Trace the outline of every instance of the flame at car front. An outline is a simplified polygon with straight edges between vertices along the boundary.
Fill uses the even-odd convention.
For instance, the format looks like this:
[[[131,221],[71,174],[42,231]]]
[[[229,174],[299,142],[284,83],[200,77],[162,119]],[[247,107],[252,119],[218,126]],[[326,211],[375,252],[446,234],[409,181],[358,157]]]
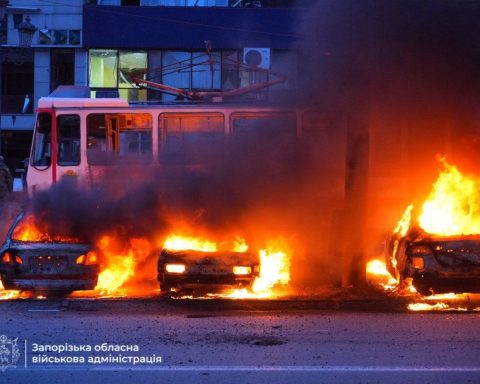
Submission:
[[[443,158],[439,158],[443,168],[417,215],[414,215],[414,204],[409,205],[394,229],[390,244],[391,252],[386,255],[391,267],[397,274],[397,253],[399,249],[400,239],[408,235],[413,228],[414,233],[417,228],[428,236],[456,236],[480,234],[480,177],[461,173],[458,168],[450,164]],[[373,260],[367,266],[367,275],[371,281],[382,286],[386,290],[395,291],[402,295],[411,295],[413,300],[420,301],[409,303],[407,308],[412,311],[418,311],[467,310],[467,306],[461,303],[469,301],[469,297],[464,295],[452,293],[442,294],[434,294],[430,296],[421,297],[412,284],[411,278],[401,279],[397,276],[391,276],[386,264],[380,260]]]
[[[194,250],[206,252],[214,252],[218,249],[216,243],[210,241],[188,236],[184,236],[176,234],[170,234],[164,242],[164,248],[172,250]]]
[[[209,294],[205,297],[211,298],[220,297],[224,298],[241,299],[252,298],[250,299],[270,298],[281,295],[280,289],[287,287],[290,281],[290,252],[285,250],[287,247],[284,241],[276,241],[258,251],[259,263],[259,272],[252,285],[251,289],[242,288],[236,289],[232,292],[227,294]],[[163,244],[164,248],[171,250],[194,250],[206,252],[214,252],[219,249],[219,245],[214,241],[188,236],[184,236],[176,233],[168,235]],[[244,238],[237,236],[230,247],[234,252],[245,252],[250,248]]]
[[[432,191],[425,202],[422,207],[422,211],[418,219],[419,225],[427,232],[431,234],[436,234],[444,236],[480,234],[480,178],[476,176],[463,174],[454,166],[449,164],[442,158],[443,170],[433,185]]]

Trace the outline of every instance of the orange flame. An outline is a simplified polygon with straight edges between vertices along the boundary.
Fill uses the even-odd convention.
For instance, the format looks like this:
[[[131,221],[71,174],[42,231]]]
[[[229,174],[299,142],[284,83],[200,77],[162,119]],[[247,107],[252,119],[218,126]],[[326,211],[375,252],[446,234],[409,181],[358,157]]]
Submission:
[[[259,275],[254,282],[252,289],[253,292],[257,294],[262,294],[271,293],[271,290],[277,285],[287,285],[290,280],[290,259],[287,254],[287,253],[275,248],[263,249],[259,251],[260,261],[260,270]]]
[[[480,234],[480,178],[473,176],[468,176],[463,174],[454,166],[449,164],[443,159],[444,170],[433,185],[433,189],[422,207],[422,212],[419,217],[419,224],[426,232],[446,236],[459,235]]]
[[[17,290],[5,290],[5,289],[2,282],[0,280],[0,300],[5,300],[16,299],[21,298],[21,292]]]
[[[289,284],[290,278],[290,257],[288,253],[282,250],[282,246],[276,244],[264,249],[259,250],[260,269],[259,273],[254,282],[251,291],[244,289],[237,289],[227,296],[230,298],[262,298],[271,297],[275,287]],[[177,234],[173,234],[168,236],[164,243],[165,248],[173,250],[197,250],[207,252],[215,252],[218,248],[217,243],[212,241],[193,237],[184,236]],[[249,247],[245,240],[241,237],[236,237],[232,247],[235,252],[246,252]]]
[[[405,236],[406,235],[411,224],[412,211],[415,205],[411,204],[410,204],[405,211],[398,223],[393,233],[397,233],[401,236]]]
[[[373,259],[375,260],[370,260],[367,264],[366,270],[368,279],[377,283],[381,285],[384,289],[388,290],[392,290],[396,287],[398,283],[396,279],[390,275],[388,271],[384,262],[379,259]]]
[[[52,236],[49,234],[42,231],[37,227],[34,215],[29,215],[20,221],[14,231],[13,235],[13,239],[21,241],[42,242],[69,242],[78,243],[79,239],[75,238],[71,238],[58,236]]]
[[[103,255],[106,265],[100,273],[98,278],[98,282],[95,290],[100,292],[101,295],[123,294],[120,289],[128,280],[134,276],[135,268],[139,261],[145,260],[151,252],[151,246],[147,239],[141,238],[133,238],[129,240],[129,245],[127,249],[119,249],[119,245],[112,236],[105,236],[100,239],[97,245]]]
[[[164,242],[164,247],[170,250],[193,250],[207,252],[214,252],[218,249],[216,243],[206,240],[199,239],[197,238],[184,236],[176,234],[171,234]]]

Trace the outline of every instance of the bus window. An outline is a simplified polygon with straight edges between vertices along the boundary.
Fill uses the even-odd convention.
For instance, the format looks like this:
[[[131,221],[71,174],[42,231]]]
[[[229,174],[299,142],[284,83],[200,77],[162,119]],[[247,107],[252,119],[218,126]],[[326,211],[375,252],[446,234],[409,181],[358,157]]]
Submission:
[[[106,165],[115,163],[121,158],[128,158],[127,162],[134,163],[150,163],[152,156],[152,118],[150,114],[140,114],[120,113],[118,114],[91,114],[87,116],[87,159],[89,164],[94,165]]]
[[[285,149],[295,143],[297,136],[296,121],[296,117],[294,113],[249,113],[240,112],[232,114],[233,128],[233,135],[236,143],[249,146],[252,149],[261,149],[266,147],[273,148]]]
[[[311,111],[305,111],[302,115],[302,136],[307,142],[314,141],[324,140],[327,134],[332,131],[331,121],[325,113],[309,110]]]
[[[32,166],[37,167],[45,167],[46,170],[50,166],[51,162],[51,144],[52,122],[52,118],[50,113],[47,112],[43,113],[39,113],[37,119],[37,123],[35,129],[34,142],[33,146],[31,162]]]
[[[225,134],[224,121],[224,117],[222,113],[162,113],[159,117],[159,161],[164,164],[173,165],[192,165],[200,163],[203,156],[219,148],[218,145],[224,143]]]
[[[61,115],[57,117],[57,140],[58,150],[57,161],[59,166],[72,166],[80,164],[80,119],[78,115]]]

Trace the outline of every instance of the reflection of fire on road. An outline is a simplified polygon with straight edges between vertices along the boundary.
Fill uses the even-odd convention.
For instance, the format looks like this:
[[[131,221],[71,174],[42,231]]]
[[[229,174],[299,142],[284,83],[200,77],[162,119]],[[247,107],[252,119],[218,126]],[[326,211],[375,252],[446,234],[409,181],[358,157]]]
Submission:
[[[440,244],[451,239],[450,248],[446,250],[453,256],[456,251],[451,244],[459,239],[463,239],[468,235],[475,240],[480,231],[480,178],[475,176],[462,174],[455,166],[447,163],[442,157],[440,160],[444,168],[435,182],[429,195],[423,204],[419,213],[415,215],[414,205],[409,205],[402,216],[386,246],[386,264],[380,260],[372,260],[367,267],[367,274],[371,280],[382,285],[384,289],[402,294],[416,294],[416,290],[412,283],[412,279],[404,276],[406,271],[405,260],[401,258],[406,252],[402,239],[409,238],[413,242],[418,239],[428,241],[433,238]],[[413,311],[438,310],[467,310],[467,308],[451,303],[469,299],[466,295],[451,293],[445,294],[434,294],[421,299],[427,302],[409,304],[407,308]],[[426,246],[418,246],[415,250],[419,256],[430,254]],[[422,269],[423,265],[418,257],[412,268]],[[461,253],[469,255],[474,252],[467,249],[460,249]],[[444,251],[441,245],[436,245],[435,250]],[[477,266],[476,262],[471,265],[474,270]]]

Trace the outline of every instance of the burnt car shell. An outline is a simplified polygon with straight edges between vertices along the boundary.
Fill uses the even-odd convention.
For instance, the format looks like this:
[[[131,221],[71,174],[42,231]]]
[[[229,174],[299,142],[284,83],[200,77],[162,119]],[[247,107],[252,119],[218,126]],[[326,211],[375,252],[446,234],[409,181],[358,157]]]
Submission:
[[[77,263],[77,259],[82,255],[86,255],[91,249],[91,245],[72,242],[44,242],[22,241],[12,239],[13,231],[23,217],[22,213],[17,218],[9,231],[5,242],[0,249],[0,271],[1,279],[5,289],[51,293],[64,293],[76,290],[87,290],[94,289],[97,283],[99,269],[98,264],[85,265],[84,263]]]
[[[412,283],[419,293],[426,295],[451,292],[458,293],[480,293],[480,236],[459,236],[451,237],[433,236],[417,231],[414,237],[410,235],[397,239],[396,254],[395,254],[397,274],[401,279],[412,278]]]
[[[163,249],[158,260],[158,280],[160,284],[161,292],[165,294],[173,291],[177,292],[187,290],[210,292],[239,287],[250,288],[259,270],[259,261],[257,256],[247,252],[226,252],[222,251],[214,252],[205,252],[190,250],[172,251],[174,250]],[[180,273],[172,273],[167,271],[167,265],[184,265],[184,272]],[[249,273],[239,274],[234,274],[234,266],[246,267],[249,268]]]

